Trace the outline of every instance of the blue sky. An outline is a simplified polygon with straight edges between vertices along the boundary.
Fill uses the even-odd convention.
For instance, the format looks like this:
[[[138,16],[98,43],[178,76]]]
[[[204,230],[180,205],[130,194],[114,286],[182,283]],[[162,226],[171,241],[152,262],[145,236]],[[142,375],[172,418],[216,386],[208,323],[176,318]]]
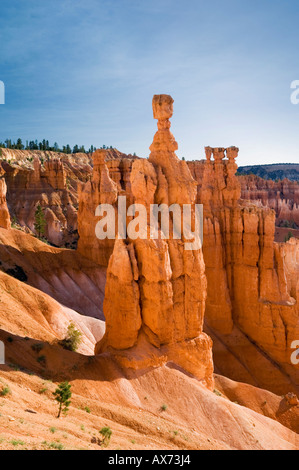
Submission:
[[[112,145],[125,152],[147,157],[156,126],[152,116],[151,102],[153,94],[170,93],[175,100],[172,130],[179,145],[178,156],[188,159],[200,159],[204,157],[204,146],[240,146],[239,164],[286,162],[299,162],[299,105],[290,104],[291,82],[299,79],[299,31],[298,24],[299,2],[294,0],[166,0],[0,0],[0,78],[6,85],[6,105],[0,105],[0,141],[7,138],[29,140],[45,138],[60,144]]]

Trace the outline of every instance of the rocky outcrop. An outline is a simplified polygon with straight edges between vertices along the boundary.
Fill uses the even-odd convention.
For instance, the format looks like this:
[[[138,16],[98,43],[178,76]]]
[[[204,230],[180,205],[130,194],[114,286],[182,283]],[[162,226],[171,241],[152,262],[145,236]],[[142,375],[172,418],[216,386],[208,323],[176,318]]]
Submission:
[[[10,217],[7,205],[6,198],[7,187],[5,181],[4,177],[0,178],[0,227],[7,229],[11,228],[11,224]]]
[[[133,347],[136,343],[139,331],[142,323],[140,307],[140,294],[138,284],[138,269],[135,264],[135,273],[133,273],[131,256],[134,256],[134,249],[128,250],[125,244],[122,240],[117,240],[114,247],[113,253],[110,259],[106,285],[104,305],[103,305],[106,321],[106,329],[105,344],[115,349],[127,349]]]
[[[78,185],[87,183],[90,179],[93,172],[91,155],[79,153],[72,155],[47,151],[39,151],[2,149],[2,159],[0,169],[0,175],[4,175],[8,190],[7,196],[9,209],[13,220],[13,224],[24,231],[35,234],[34,223],[34,216],[38,203],[42,206],[47,221],[45,237],[48,241],[58,247],[62,246],[76,248],[78,238]],[[119,187],[128,192],[130,185],[130,174],[131,162],[135,157],[126,155],[115,149],[105,149],[105,156],[111,177]]]
[[[47,160],[45,163],[45,168],[44,177],[50,185],[51,187],[56,189],[57,190],[62,190],[66,189],[66,174],[62,161],[58,158],[53,158],[55,159]]]
[[[208,285],[208,291],[205,318],[209,331],[213,330],[218,338],[231,338],[232,343],[237,328],[268,357],[269,361],[273,361],[284,371],[285,375],[292,377],[294,386],[299,385],[299,375],[295,367],[291,364],[292,342],[299,337],[298,317],[299,315],[295,283],[298,275],[294,254],[297,244],[293,241],[289,245],[274,243],[275,225],[275,214],[273,210],[240,199],[241,192],[240,179],[235,176],[236,167],[235,160],[238,152],[236,148],[227,149],[226,154],[229,160],[225,160],[225,149],[212,149],[208,147],[206,151],[206,161],[190,163],[192,175],[198,180],[198,201],[204,205],[204,242],[203,247]],[[254,359],[248,354],[244,360],[244,365],[254,373]],[[226,372],[222,363],[222,374]],[[227,366],[227,376],[230,373]]]
[[[78,204],[76,177],[74,173],[79,165],[74,163],[72,172],[61,159],[71,157],[61,154],[56,154],[52,152],[26,151],[2,149],[2,160],[1,165],[5,172],[5,178],[8,189],[7,194],[7,200],[13,224],[24,231],[35,234],[35,213],[38,203],[42,206],[47,221],[45,237],[48,241],[57,246],[71,246],[77,242],[77,217],[76,208]],[[86,170],[85,165],[81,166]],[[80,163],[80,154],[78,158]]]
[[[93,156],[93,171],[91,180],[84,184],[79,184],[78,189],[79,206],[78,213],[78,226],[80,237],[78,245],[78,251],[83,255],[94,260],[94,261],[103,266],[107,266],[108,262],[113,250],[114,243],[114,239],[109,239],[101,240],[96,235],[96,226],[100,218],[96,216],[96,209],[101,204],[110,204],[116,208],[117,199],[119,188],[115,182],[110,178],[108,169],[105,163],[106,150],[97,150]]]
[[[286,280],[287,290],[290,296],[294,298],[299,302],[299,239],[292,238],[286,243],[282,243],[278,245],[278,248],[280,256],[283,261],[284,271],[284,275],[286,276]]]
[[[250,201],[256,205],[261,206],[268,207],[274,210],[276,214],[276,224],[279,226],[286,226],[296,228],[296,225],[299,229],[299,183],[295,181],[291,181],[287,179],[278,181],[266,180],[254,175],[238,176],[241,185],[242,193],[242,199]]]

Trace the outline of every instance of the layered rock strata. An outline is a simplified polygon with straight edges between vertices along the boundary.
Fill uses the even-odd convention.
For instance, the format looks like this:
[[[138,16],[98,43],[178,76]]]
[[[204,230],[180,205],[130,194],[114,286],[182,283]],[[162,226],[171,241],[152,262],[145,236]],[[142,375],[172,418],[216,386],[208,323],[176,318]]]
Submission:
[[[241,184],[241,195],[242,199],[250,201],[256,205],[268,207],[274,210],[276,214],[276,224],[282,226],[288,222],[290,223],[285,226],[294,227],[299,227],[299,186],[298,182],[286,180],[279,181],[265,180],[254,175],[243,176],[239,176],[239,180]]]
[[[231,336],[235,335],[235,327],[239,328],[249,340],[273,361],[291,378],[295,387],[299,385],[299,371],[291,364],[292,342],[299,338],[297,288],[298,270],[295,253],[298,249],[296,242],[287,245],[274,243],[275,223],[275,212],[269,208],[259,207],[249,202],[240,200],[241,188],[240,181],[235,175],[237,167],[235,162],[238,152],[236,148],[226,149],[226,159],[224,149],[212,149],[208,147],[206,151],[206,161],[191,165],[191,172],[197,180],[198,192],[197,200],[204,205],[204,242],[203,247],[208,285],[208,291],[205,316],[207,325],[219,335]],[[254,371],[254,365],[249,355],[243,362]],[[200,173],[201,178],[195,177]]]

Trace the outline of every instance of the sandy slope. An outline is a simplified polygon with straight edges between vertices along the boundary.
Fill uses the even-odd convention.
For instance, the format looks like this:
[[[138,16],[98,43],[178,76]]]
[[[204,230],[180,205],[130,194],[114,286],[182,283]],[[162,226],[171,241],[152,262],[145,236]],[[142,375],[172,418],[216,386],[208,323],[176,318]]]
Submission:
[[[299,407],[290,405],[284,396],[279,396],[267,391],[247,384],[235,382],[223,376],[215,375],[215,385],[220,392],[231,401],[239,404],[277,421],[297,433],[299,433]]]
[[[79,362],[72,363],[72,371],[63,373],[64,377],[73,376],[72,382],[74,395],[72,405],[68,416],[59,420],[55,417],[57,407],[51,395],[56,385],[38,376],[3,367],[0,373],[1,381],[11,389],[11,395],[0,400],[1,413],[0,420],[0,448],[13,448],[12,439],[24,441],[24,448],[44,448],[43,442],[51,443],[59,440],[65,448],[99,448],[90,441],[103,426],[110,426],[113,432],[111,444],[112,449],[148,448],[153,449],[295,449],[299,447],[299,436],[278,423],[255,412],[231,402],[205,389],[194,379],[168,365],[126,377],[108,358],[97,358],[91,363],[78,358]],[[50,427],[55,427],[58,431],[51,434]],[[161,407],[165,403],[168,409],[162,412]],[[60,356],[59,360],[65,364],[65,358]],[[91,413],[83,411],[87,405]],[[28,409],[37,413],[29,413]],[[54,360],[53,353],[50,360]]]
[[[19,304],[19,316],[1,309],[1,324],[0,339],[6,343],[6,361],[8,365],[0,367],[1,388],[8,385],[12,393],[0,399],[0,448],[10,448],[12,440],[21,440],[26,448],[43,448],[59,439],[65,448],[99,448],[90,441],[102,426],[109,425],[113,431],[112,448],[150,448],[155,449],[180,448],[205,449],[209,448],[230,449],[299,449],[299,436],[277,422],[254,411],[238,405],[215,393],[208,391],[194,379],[172,364],[166,364],[160,368],[125,372],[108,356],[89,357],[67,351],[52,343],[55,335],[51,326],[51,301],[57,303],[30,287],[23,288],[23,292],[30,288],[32,300],[30,312]],[[68,379],[72,384],[74,395],[69,417],[57,420],[55,416],[57,409],[51,393],[55,388],[55,384],[46,380],[52,380],[57,383]],[[21,283],[15,280],[3,282],[4,273],[1,278],[3,302],[6,295],[18,298]],[[39,296],[44,296],[43,310],[38,310],[33,291]],[[33,338],[43,339],[41,351],[37,352],[31,347],[38,343]],[[10,324],[9,334],[4,331],[4,320]],[[91,409],[91,414],[81,410],[87,406]],[[22,337],[24,328],[31,338]],[[57,428],[57,434],[49,432],[51,427]],[[10,291],[14,283],[14,288],[9,294],[5,294],[6,286]],[[37,414],[28,413],[27,409],[34,410]],[[167,405],[167,410],[163,412],[161,406]],[[228,386],[224,387],[227,396]],[[39,357],[45,358],[40,362]]]
[[[284,410],[281,404],[283,400],[279,397],[251,386],[245,386],[217,376],[217,386],[219,390],[214,393],[204,388],[199,382],[172,363],[166,363],[160,367],[140,370],[123,370],[109,354],[92,357],[93,346],[103,333],[104,325],[100,320],[82,316],[41,291],[4,273],[0,273],[0,339],[6,344],[6,366],[0,366],[0,393],[7,385],[12,393],[0,398],[0,448],[48,449],[61,445],[66,449],[100,448],[94,441],[103,426],[110,426],[113,432],[110,449],[299,449],[299,436],[292,430],[297,430],[298,410]],[[12,231],[12,235],[1,233],[1,255],[16,250],[15,256],[29,272],[41,272],[53,258],[54,249],[42,244],[29,236]],[[57,383],[67,379],[72,383],[73,395],[72,404],[68,417],[56,419],[57,407],[52,395]],[[79,354],[66,351],[56,344],[58,338],[63,337],[70,319],[74,320],[84,335],[84,340]],[[66,250],[57,250],[57,257],[76,256]],[[59,269],[59,263],[52,268],[57,273]],[[50,264],[45,271],[51,272]],[[163,412],[162,405],[168,408]],[[11,259],[7,256],[5,263]],[[262,405],[266,400],[268,406]]]
[[[105,269],[85,258],[73,250],[55,248],[44,243],[32,236],[17,230],[7,230],[0,228],[0,267],[4,271],[18,267],[22,269],[26,275],[28,283],[48,294],[62,304],[78,312],[92,317],[104,319],[102,309],[105,287]]]

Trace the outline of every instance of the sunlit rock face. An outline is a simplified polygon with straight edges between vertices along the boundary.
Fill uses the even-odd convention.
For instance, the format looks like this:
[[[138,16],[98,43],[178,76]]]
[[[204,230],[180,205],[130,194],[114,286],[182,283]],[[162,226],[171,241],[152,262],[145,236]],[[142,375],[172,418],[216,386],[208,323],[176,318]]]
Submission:
[[[233,338],[236,326],[272,360],[281,366],[285,374],[290,375],[299,386],[298,370],[291,364],[292,342],[299,337],[298,319],[299,315],[297,298],[298,260],[298,245],[295,240],[283,245],[274,243],[275,225],[275,212],[268,207],[258,206],[247,200],[241,200],[241,182],[244,190],[244,182],[235,176],[237,166],[235,162],[239,150],[235,148],[223,149],[206,147],[206,161],[189,162],[189,167],[198,184],[197,191],[197,201],[204,205],[204,239],[203,248],[208,288],[205,316],[206,324],[218,334]],[[254,370],[254,359],[249,356],[243,361]]]
[[[0,178],[0,227],[7,229],[9,229],[11,225],[10,216],[7,205],[6,199],[7,187],[4,178]]]
[[[133,163],[137,158],[124,156],[122,153],[122,158],[117,155],[109,160],[109,150],[98,150],[92,155],[93,163],[93,168],[91,178],[87,183],[78,183],[78,198],[79,202],[78,215],[78,228],[79,234],[78,251],[83,255],[93,260],[102,266],[107,267],[114,248],[114,239],[110,239],[102,240],[96,237],[96,228],[99,218],[95,215],[97,207],[101,204],[111,204],[115,209],[117,223],[118,196],[126,196],[127,202],[127,206],[133,203],[133,198],[131,190],[130,176]]]
[[[292,227],[295,223],[299,228],[299,183],[295,181],[291,181],[287,179],[279,181],[265,180],[255,175],[240,175],[239,179],[242,191],[241,195],[242,199],[250,201],[255,204],[261,206],[268,207],[274,210],[276,214],[276,224],[283,226],[284,222],[289,222],[289,227]]]
[[[2,149],[2,158],[0,171],[3,171],[7,187],[7,202],[13,224],[27,233],[36,234],[35,227],[35,214],[38,204],[42,207],[46,220],[46,224],[44,237],[52,244],[59,247],[75,247],[78,239],[78,230],[77,213],[78,203],[77,186],[79,181],[87,181],[92,171],[91,157],[87,154],[68,155],[61,153],[32,150]]]

